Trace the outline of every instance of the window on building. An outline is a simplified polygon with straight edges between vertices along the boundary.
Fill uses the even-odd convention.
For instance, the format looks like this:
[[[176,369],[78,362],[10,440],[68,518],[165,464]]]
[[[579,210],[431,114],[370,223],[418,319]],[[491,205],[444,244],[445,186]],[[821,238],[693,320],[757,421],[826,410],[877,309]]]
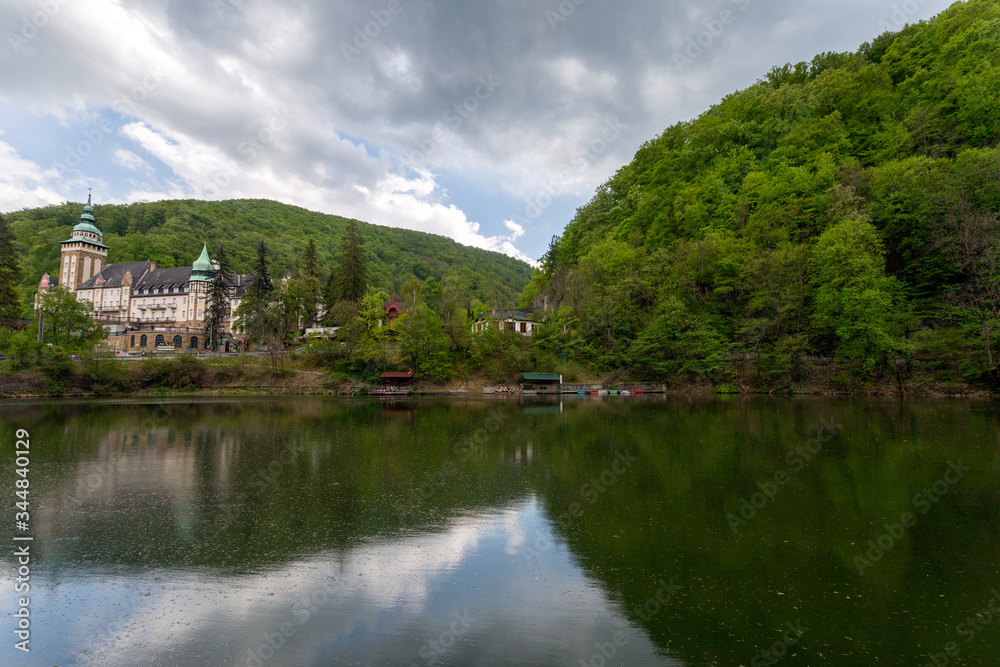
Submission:
[[[521,323],[520,324],[520,332],[522,333],[526,333],[527,331],[527,323],[523,322]]]
[[[140,340],[140,347],[146,347],[147,345],[147,336],[145,335],[141,335]]]
[[[198,340],[197,336],[193,336],[191,339],[190,344],[191,349],[197,349],[198,345]]]
[[[156,346],[161,346],[165,344],[165,340],[163,335],[161,334],[162,335],[157,335],[155,341]]]
[[[135,339],[135,335],[133,335],[131,336],[130,347],[135,347],[136,340]]]
[[[173,340],[173,344],[174,348],[178,349],[182,347],[183,345],[182,337],[180,335],[176,335]]]

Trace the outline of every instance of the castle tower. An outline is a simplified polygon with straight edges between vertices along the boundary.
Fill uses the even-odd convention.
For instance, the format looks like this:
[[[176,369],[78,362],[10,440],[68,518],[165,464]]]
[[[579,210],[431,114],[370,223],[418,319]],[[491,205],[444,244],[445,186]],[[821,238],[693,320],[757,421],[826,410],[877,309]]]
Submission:
[[[61,251],[59,285],[72,292],[81,284],[100,272],[106,264],[108,247],[103,244],[103,235],[97,227],[89,193],[88,200],[78,224],[74,227],[70,238],[60,243]]]
[[[203,244],[203,249],[198,259],[193,263],[189,283],[189,305],[187,319],[193,323],[202,322],[207,304],[206,298],[210,284],[214,278],[215,267],[210,259],[207,248],[207,244]]]

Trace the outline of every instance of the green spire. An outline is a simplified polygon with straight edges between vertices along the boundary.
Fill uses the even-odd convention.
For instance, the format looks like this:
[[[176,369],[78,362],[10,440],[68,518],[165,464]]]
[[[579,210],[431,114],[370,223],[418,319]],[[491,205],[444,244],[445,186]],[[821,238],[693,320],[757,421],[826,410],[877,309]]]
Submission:
[[[88,191],[88,201],[84,208],[84,211],[80,218],[80,222],[75,226],[74,231],[85,231],[95,233],[101,236],[103,236],[99,229],[96,226],[96,221],[91,201],[91,193]]]
[[[210,259],[207,248],[207,244],[203,244],[203,249],[199,257],[192,266],[191,281],[197,281],[210,282],[215,272],[215,268]]]

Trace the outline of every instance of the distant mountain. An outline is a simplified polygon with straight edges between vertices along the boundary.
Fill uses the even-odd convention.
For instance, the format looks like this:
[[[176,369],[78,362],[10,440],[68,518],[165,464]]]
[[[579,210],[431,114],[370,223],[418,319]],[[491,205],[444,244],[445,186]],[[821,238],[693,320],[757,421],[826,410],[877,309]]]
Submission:
[[[191,265],[206,242],[210,250],[221,242],[238,271],[251,271],[256,245],[263,239],[273,254],[274,274],[289,272],[311,238],[317,243],[322,267],[327,273],[335,267],[341,236],[349,222],[346,218],[309,211],[305,209],[268,200],[199,201],[183,200],[124,205],[95,205],[95,216],[109,250],[109,262],[153,260],[163,267]],[[467,298],[500,305],[512,302],[528,282],[532,273],[530,265],[502,254],[464,246],[446,237],[359,222],[358,228],[367,254],[372,287],[393,292],[412,275],[418,278],[457,279]],[[84,204],[69,203],[4,214],[13,232],[22,263],[22,287],[29,292],[35,289],[44,271],[56,276],[61,243],[79,219]]]

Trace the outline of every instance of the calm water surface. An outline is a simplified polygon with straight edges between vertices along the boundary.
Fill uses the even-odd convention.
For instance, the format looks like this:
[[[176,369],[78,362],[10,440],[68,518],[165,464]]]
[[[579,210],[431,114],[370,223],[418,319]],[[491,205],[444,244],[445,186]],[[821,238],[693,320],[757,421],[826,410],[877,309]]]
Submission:
[[[4,619],[0,665],[229,665],[768,665],[997,665],[1000,661],[1000,615],[989,611],[1000,603],[1000,413],[993,402],[775,400],[691,402],[681,399],[623,398],[550,402],[468,400],[393,402],[300,399],[0,403],[6,461],[0,468],[0,492],[7,494],[0,534],[0,612]],[[14,465],[14,429],[31,431],[31,653],[15,650]]]

